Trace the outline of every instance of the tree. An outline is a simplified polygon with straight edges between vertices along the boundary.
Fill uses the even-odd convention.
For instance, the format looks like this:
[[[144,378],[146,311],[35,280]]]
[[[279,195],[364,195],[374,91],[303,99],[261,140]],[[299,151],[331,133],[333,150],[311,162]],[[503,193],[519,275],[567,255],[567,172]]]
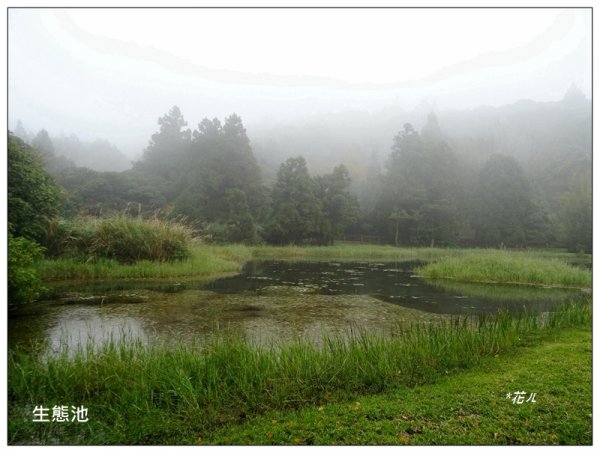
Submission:
[[[348,171],[344,165],[339,165],[329,174],[315,178],[318,190],[317,195],[320,201],[323,212],[323,222],[321,228],[321,244],[332,244],[335,238],[339,238],[343,233],[345,229],[356,222],[358,218],[360,209],[358,201],[355,196],[346,191],[351,182],[350,176]]]
[[[15,237],[9,232],[8,241],[8,268],[7,277],[8,303],[27,303],[37,299],[44,290],[39,277],[34,267],[35,261],[42,258],[44,249],[40,245],[35,242],[22,237]]]
[[[51,138],[46,130],[42,128],[31,142],[31,146],[38,151],[42,158],[42,162],[44,169],[53,175],[57,172],[63,169],[74,166],[73,162],[63,156],[57,156],[55,152],[55,147]]]
[[[150,142],[144,153],[141,161],[136,164],[136,168],[152,174],[158,175],[172,181],[178,181],[180,180],[184,162],[184,156],[188,152],[191,141],[191,133],[190,129],[184,129],[187,124],[179,108],[180,107],[174,106],[162,117],[158,119],[159,131],[151,136]]]
[[[277,180],[272,192],[272,210],[271,221],[268,227],[267,236],[268,241],[275,244],[306,243],[314,243],[319,241],[321,234],[321,228],[323,219],[320,202],[316,194],[317,188],[315,181],[309,175],[304,158],[300,157],[290,158],[282,164],[277,175]]]
[[[17,237],[22,237],[43,243],[47,233],[49,222],[58,215],[59,199],[60,192],[53,180],[43,168],[42,158],[35,150],[18,138],[9,133],[8,142],[8,165],[7,169],[8,181],[8,228],[10,233]]]
[[[175,213],[206,222],[224,224],[228,223],[231,212],[228,206],[228,191],[239,190],[244,194],[246,205],[252,217],[257,218],[260,214],[264,202],[260,171],[240,117],[234,114],[226,118],[223,126],[217,118],[212,120],[204,119],[193,133],[193,141],[186,162],[183,179],[185,188],[175,201]]]
[[[393,236],[395,245],[402,243],[416,245],[445,245],[457,243],[459,224],[459,198],[460,186],[457,176],[457,163],[453,152],[444,141],[435,115],[431,113],[421,135],[408,123],[404,125],[403,130],[395,136],[384,180],[381,198],[378,204],[379,215],[376,221],[380,224],[380,229],[390,237]]]
[[[577,177],[573,178],[571,190],[562,195],[559,206],[558,217],[559,238],[564,245],[571,251],[576,252],[582,251],[588,253],[592,253],[592,188],[591,179],[588,174],[584,174]]]
[[[54,157],[54,146],[52,141],[48,133],[45,129],[41,129],[32,141],[31,146],[36,149],[40,151],[45,155]]]
[[[134,170],[129,170],[121,172],[98,172],[88,168],[77,167],[66,169],[56,174],[55,179],[67,192],[63,205],[66,209],[65,215],[110,215],[122,212],[151,214],[166,208],[167,202],[164,194],[168,193],[169,187],[168,183],[164,178]]]
[[[471,214],[477,242],[482,245],[524,246],[535,239],[540,232],[540,210],[534,201],[532,189],[520,165],[514,158],[501,155],[493,155],[481,169],[475,190],[476,196],[474,209]]]
[[[255,222],[248,206],[245,193],[239,189],[231,189],[227,191],[226,198],[227,205],[229,210],[229,214],[227,220],[227,231],[226,238],[227,242],[241,242],[250,244],[256,242],[257,238],[257,234]]]

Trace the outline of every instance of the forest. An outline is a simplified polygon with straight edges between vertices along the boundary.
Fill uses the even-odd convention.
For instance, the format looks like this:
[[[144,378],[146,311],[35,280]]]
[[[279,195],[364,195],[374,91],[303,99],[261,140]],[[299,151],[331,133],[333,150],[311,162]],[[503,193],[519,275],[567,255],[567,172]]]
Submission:
[[[361,143],[352,137],[359,119],[342,114],[313,118],[302,127],[273,130],[271,141],[258,140],[258,158],[241,117],[233,113],[223,120],[204,118],[192,129],[176,105],[158,119],[158,127],[140,158],[128,165],[118,149],[102,138],[88,144],[72,136],[51,137],[46,130],[28,134],[21,123],[9,136],[9,193],[8,219],[10,235],[34,241],[46,248],[46,254],[57,256],[62,252],[52,245],[52,228],[76,218],[121,216],[168,219],[190,226],[194,236],[207,243],[329,245],[338,240],[379,243],[400,246],[532,248],[562,247],[574,252],[591,252],[592,238],[590,101],[573,86],[560,102],[523,101],[504,107],[413,115],[423,124],[419,128],[408,122],[395,124],[394,132],[377,140],[388,145],[385,157],[372,151],[375,133],[391,129],[391,115],[382,118],[378,128],[363,124],[364,135],[373,142]],[[313,133],[315,120],[321,122],[321,136],[329,131],[330,139],[319,144]],[[350,138],[342,141],[345,128]],[[39,180],[34,186],[24,181]]]

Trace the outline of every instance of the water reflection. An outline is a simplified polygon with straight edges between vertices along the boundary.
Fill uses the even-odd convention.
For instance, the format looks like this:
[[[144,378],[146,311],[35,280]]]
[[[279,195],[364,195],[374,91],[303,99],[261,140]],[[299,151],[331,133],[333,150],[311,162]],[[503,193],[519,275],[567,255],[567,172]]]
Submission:
[[[475,315],[485,313],[494,313],[500,310],[518,311],[523,310],[533,310],[546,311],[567,298],[579,296],[579,290],[548,288],[538,288],[520,285],[489,285],[453,282],[448,280],[427,281],[414,275],[413,269],[422,263],[415,261],[391,263],[282,262],[278,261],[252,262],[247,266],[242,274],[218,280],[209,284],[208,288],[221,293],[234,293],[247,292],[259,295],[289,291],[301,291],[307,294],[356,294],[369,295],[380,300],[404,307],[439,314],[466,315]]]
[[[103,282],[87,286],[56,287],[53,300],[9,309],[9,345],[27,345],[30,341],[45,340],[53,350],[62,344],[72,346],[88,342],[98,342],[110,337],[117,341],[125,335],[146,342],[161,341],[204,341],[216,332],[233,333],[256,344],[294,340],[301,337],[316,342],[325,334],[346,334],[353,330],[363,329],[384,333],[403,322],[433,322],[453,314],[472,315],[495,312],[500,309],[519,310],[526,309],[546,311],[563,300],[577,295],[577,291],[493,285],[476,285],[445,281],[428,282],[414,276],[412,270],[419,263],[368,263],[298,262],[251,262],[241,274],[213,281]]]

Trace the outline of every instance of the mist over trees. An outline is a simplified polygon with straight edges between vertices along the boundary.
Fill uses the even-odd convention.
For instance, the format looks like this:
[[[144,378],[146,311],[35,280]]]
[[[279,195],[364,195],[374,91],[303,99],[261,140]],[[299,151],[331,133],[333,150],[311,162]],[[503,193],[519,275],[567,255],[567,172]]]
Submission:
[[[81,141],[74,133],[67,136],[63,134],[52,137],[44,128],[35,134],[27,131],[19,119],[13,134],[39,151],[43,152],[47,167],[51,165],[54,172],[65,168],[78,166],[98,171],[123,171],[131,167],[131,163],[117,147],[106,140],[98,138],[92,142]]]
[[[433,111],[425,105],[410,113],[392,108],[370,114],[363,111],[314,116],[308,123],[298,119],[297,124],[255,127],[256,138],[246,130],[241,117],[234,113],[221,120],[205,118],[192,127],[176,105],[160,117],[141,158],[130,168],[121,166],[118,150],[105,139],[83,144],[76,136],[51,137],[45,129],[31,135],[20,122],[15,130],[21,149],[28,141],[45,169],[63,189],[62,216],[88,215],[103,216],[115,213],[176,218],[194,226],[205,241],[226,242],[327,245],[336,240],[365,240],[405,246],[561,247],[591,252],[591,103],[574,87],[558,102],[522,101],[499,108],[483,107],[467,111]],[[86,154],[89,163],[98,158],[113,171],[100,171],[107,167],[87,164],[81,154]]]

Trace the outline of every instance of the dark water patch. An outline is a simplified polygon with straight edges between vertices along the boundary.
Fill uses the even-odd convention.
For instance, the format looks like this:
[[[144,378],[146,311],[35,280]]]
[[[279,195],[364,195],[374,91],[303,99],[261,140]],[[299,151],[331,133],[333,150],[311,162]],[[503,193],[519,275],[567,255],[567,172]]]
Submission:
[[[241,274],[206,283],[205,288],[222,294],[288,295],[301,293],[327,295],[368,295],[383,301],[408,308],[440,314],[492,314],[500,310],[519,311],[547,311],[566,299],[579,297],[580,292],[576,290],[538,288],[516,285],[488,285],[426,280],[414,275],[413,270],[424,263],[417,261],[408,261],[393,263],[377,263],[297,262],[264,261],[248,263]]]
[[[247,264],[240,274],[206,283],[205,288],[220,293],[237,293],[246,292],[262,294],[274,291],[286,291],[313,292],[324,295],[331,294],[364,294],[368,295],[386,292],[391,283],[401,282],[405,284],[413,281],[414,276],[412,270],[423,263],[419,261],[391,263],[361,263],[315,262],[254,261]]]

